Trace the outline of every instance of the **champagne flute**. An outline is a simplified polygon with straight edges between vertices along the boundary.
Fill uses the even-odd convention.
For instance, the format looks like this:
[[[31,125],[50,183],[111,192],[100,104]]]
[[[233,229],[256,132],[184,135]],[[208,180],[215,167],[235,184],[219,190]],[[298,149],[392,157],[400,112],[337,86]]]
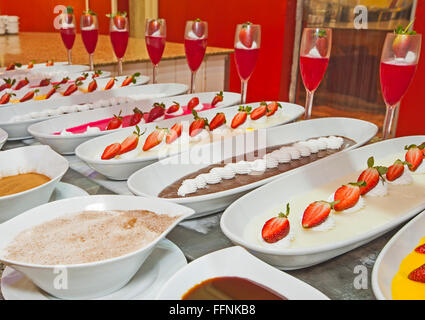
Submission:
[[[386,114],[383,129],[383,140],[392,137],[392,128],[395,112],[398,108],[401,100],[405,94],[414,76],[419,58],[421,45],[421,35],[411,31],[411,34],[407,34],[387,33],[381,56],[380,69],[380,79],[382,92],[386,107]]]
[[[93,71],[94,69],[93,53],[94,53],[97,44],[98,38],[98,21],[97,16],[92,10],[88,10],[83,13],[80,20],[80,24],[82,39],[85,47],[89,55],[90,70]]]
[[[65,11],[60,16],[59,22],[60,26],[60,32],[62,40],[67,50],[68,60],[68,64],[71,65],[72,63],[72,49],[75,39],[76,35],[75,18],[72,7],[68,6]]]
[[[110,37],[114,52],[118,60],[118,75],[122,75],[123,70],[122,69],[122,59],[126,51],[128,43],[129,33],[129,25],[126,12],[119,12],[107,15],[110,19]]]
[[[261,42],[261,26],[247,22],[246,23],[237,25],[234,44],[235,52],[235,61],[238,73],[241,80],[241,103],[246,104],[247,87],[248,81],[250,78],[254,69],[258,58]]]
[[[300,69],[301,75],[306,91],[306,95],[305,118],[306,120],[311,118],[312,107],[314,94],[322,79],[326,70],[329,60],[331,50],[332,38],[332,29],[314,28],[305,28],[302,36],[300,52]]]
[[[195,20],[186,22],[184,43],[187,62],[189,67],[191,71],[191,80],[190,93],[195,93],[195,83],[196,73],[200,66],[203,60],[205,53],[207,45],[208,37],[208,26],[207,22],[197,19]]]
[[[165,19],[150,19],[146,19],[145,36],[145,40],[148,53],[150,58],[153,65],[153,72],[152,83],[157,83],[157,68],[160,61],[162,57],[165,46],[166,40],[166,23]]]

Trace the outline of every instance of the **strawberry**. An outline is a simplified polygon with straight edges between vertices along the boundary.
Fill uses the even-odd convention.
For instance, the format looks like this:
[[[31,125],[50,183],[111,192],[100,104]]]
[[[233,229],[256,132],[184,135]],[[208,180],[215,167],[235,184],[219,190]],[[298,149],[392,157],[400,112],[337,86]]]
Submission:
[[[224,113],[217,113],[216,115],[211,121],[209,125],[210,132],[217,128],[226,123],[226,118]]]
[[[154,103],[153,107],[152,108],[149,112],[147,122],[151,122],[161,117],[165,114],[165,104],[163,103]]]
[[[408,36],[410,35],[414,35],[417,33],[413,30],[409,31],[410,26],[412,25],[413,21],[411,21],[405,29],[402,25],[399,25],[394,31],[394,33],[398,35],[394,38],[392,45],[392,48],[396,57],[399,58],[405,58],[405,57],[411,46],[411,37]]]
[[[169,131],[169,132],[166,137],[166,142],[167,144],[171,144],[173,142],[178,138],[181,136],[182,130],[183,125],[181,123],[177,123],[173,125]]]
[[[42,79],[39,84],[40,87],[48,86],[50,83],[50,79],[46,78],[44,79]]]
[[[89,83],[87,91],[90,92],[92,92],[96,90],[97,88],[97,84],[96,80],[93,80]]]
[[[322,57],[326,57],[328,52],[328,42],[327,37],[326,30],[322,29],[320,29],[315,32],[316,40],[316,47],[319,53]]]
[[[66,8],[66,12],[65,16],[66,22],[67,24],[71,24],[73,20],[73,13],[74,11],[72,7],[71,6],[67,6]]]
[[[57,89],[59,89],[59,85],[57,84],[55,85],[54,85],[52,89],[47,93],[45,99],[49,99],[53,94],[57,92]]]
[[[33,99],[34,95],[38,92],[40,91],[37,89],[35,90],[30,91],[23,96],[19,101],[19,102],[23,102]]]
[[[198,38],[203,36],[205,32],[205,23],[201,20],[198,18],[194,20],[192,26],[192,30]]]
[[[416,282],[425,283],[425,264],[414,270],[408,275],[408,279],[409,279]]]
[[[152,35],[153,34],[160,29],[161,23],[161,21],[157,19],[151,19],[148,24],[148,35]]]
[[[423,244],[419,246],[415,249],[415,252],[422,254],[425,254],[425,244]]]
[[[247,117],[251,110],[251,107],[246,107],[240,106],[239,108],[239,112],[236,114],[232,120],[231,124],[231,128],[234,129],[241,125],[246,121]]]
[[[118,155],[121,149],[121,144],[119,143],[114,143],[106,147],[101,157],[102,160],[108,160],[113,158]]]
[[[408,165],[410,168],[411,164],[405,161],[400,161],[402,160],[398,159],[394,162],[394,164],[389,167],[388,166],[388,170],[386,174],[386,179],[389,181],[393,181],[400,177],[404,172],[404,165]]]
[[[143,147],[143,151],[146,151],[160,144],[162,141],[167,130],[168,129],[160,128],[156,127],[156,128],[146,139]]]
[[[143,135],[146,131],[146,128],[145,130],[142,134],[140,131],[140,128],[136,125],[136,129],[131,136],[127,137],[121,144],[121,148],[118,154],[120,155],[135,149],[137,146],[139,141],[139,137]]]
[[[67,77],[65,77],[58,83],[61,84],[66,84],[69,80],[71,78]]]
[[[4,82],[0,87],[0,92],[6,89],[8,89],[12,87],[16,81],[14,78],[13,80],[9,78],[5,79],[7,78],[4,79],[3,78]]]
[[[89,10],[83,12],[82,21],[82,26],[85,27],[89,27],[93,25],[94,21],[93,16],[96,16],[96,13],[95,13],[89,9]]]
[[[92,78],[93,79],[94,79],[100,76],[100,74],[101,76],[103,72],[101,70],[97,70],[93,73]]]
[[[194,121],[191,124],[189,128],[189,134],[192,138],[193,137],[197,135],[207,126],[208,126],[208,120],[205,118],[200,118],[195,110],[192,110],[192,113],[194,117]]]
[[[267,109],[267,103],[265,102],[261,102],[259,107],[255,108],[251,113],[250,116],[252,120],[256,120],[261,118],[262,117],[266,115]]]
[[[137,73],[135,73],[127,77],[126,78],[121,85],[121,87],[127,86],[131,83],[136,83],[136,79],[135,78],[141,75],[140,74],[138,71]]]
[[[18,90],[22,88],[28,84],[29,82],[30,81],[26,78],[24,79],[19,81],[15,87],[14,90]]]
[[[5,95],[4,93],[0,99],[0,104],[5,104],[9,102],[11,97],[15,95],[16,94],[10,93],[5,93]]]
[[[422,144],[418,146],[414,144],[407,146],[405,146],[405,150],[407,150],[406,154],[405,155],[405,160],[409,163],[412,165],[408,167],[410,171],[415,171],[421,164],[423,160],[424,156],[423,151],[425,147],[425,143],[422,143]]]
[[[121,30],[126,28],[126,19],[127,13],[125,12],[116,12],[118,13],[110,14],[105,15],[113,20],[113,22],[116,28]]]
[[[168,108],[166,112],[167,114],[171,114],[176,112],[180,109],[180,105],[179,103],[174,101],[172,105]]]
[[[75,79],[75,81],[83,81],[87,79],[88,75],[88,73],[83,73],[83,74]]]
[[[76,82],[76,83],[69,85],[65,92],[63,94],[64,96],[68,96],[72,94],[73,93],[78,90],[78,86],[81,85],[81,82]]]
[[[277,217],[274,217],[266,221],[262,229],[262,239],[268,243],[274,243],[281,240],[286,237],[289,233],[290,229],[290,224],[288,218],[290,211],[290,207],[288,202],[286,209],[286,213],[280,212]]]
[[[17,66],[18,68],[22,66],[20,63],[15,63],[17,62],[9,64],[7,68],[6,67],[6,71],[16,70],[15,69]]]
[[[305,228],[311,228],[316,226],[320,224],[326,220],[334,206],[339,201],[329,203],[325,201],[315,201],[308,206],[304,212],[302,220],[302,226]]]
[[[122,125],[123,119],[121,115],[122,111],[120,111],[118,115],[114,115],[114,116],[109,122],[107,126],[106,130],[111,130],[119,128]]]
[[[28,69],[32,69],[34,66],[34,61],[32,61],[28,63],[27,68]]]
[[[334,209],[337,211],[342,211],[350,208],[356,205],[360,198],[360,187],[366,186],[366,182],[362,181],[361,182],[351,183],[344,185],[337,189],[334,195],[334,202],[335,200]]]
[[[108,90],[112,88],[114,85],[116,80],[115,78],[111,78],[108,82],[104,88],[104,90]]]
[[[387,173],[388,169],[387,167],[379,166],[374,166],[374,158],[370,157],[367,162],[368,166],[368,168],[362,172],[358,178],[357,182],[358,182],[364,181],[367,185],[363,187],[360,187],[360,194],[363,195],[365,194],[375,187],[378,183],[380,178],[384,181],[383,175]]]
[[[220,102],[224,101],[223,100],[223,91],[220,91],[213,99],[211,103],[211,106],[214,106]]]
[[[129,126],[133,126],[139,124],[142,119],[144,114],[141,110],[136,107],[136,108],[133,109],[133,114],[130,119],[129,124]]]
[[[198,97],[194,97],[188,102],[187,107],[187,109],[191,111],[198,105],[199,105],[199,99]]]
[[[46,66],[53,66],[54,65],[54,61],[53,60],[49,60],[46,62]]]
[[[276,101],[272,102],[267,105],[267,111],[266,116],[268,117],[273,115],[278,109],[278,108],[282,108],[281,104]]]
[[[251,22],[247,22],[242,25],[242,27],[239,33],[239,38],[240,42],[246,47],[250,49],[252,45],[254,40],[254,31],[251,27],[252,23]]]

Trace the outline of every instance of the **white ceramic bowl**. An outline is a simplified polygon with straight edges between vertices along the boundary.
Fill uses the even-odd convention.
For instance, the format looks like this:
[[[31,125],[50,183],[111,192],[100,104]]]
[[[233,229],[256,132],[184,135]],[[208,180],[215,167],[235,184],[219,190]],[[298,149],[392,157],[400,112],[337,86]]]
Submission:
[[[38,187],[19,193],[6,196],[0,197],[0,223],[8,220],[29,209],[48,202],[57,184],[68,169],[69,165],[67,160],[55,152],[48,146],[29,146],[0,152],[0,176],[6,176],[15,175],[20,173],[33,172],[44,174],[50,178],[50,181]]]
[[[0,128],[0,149],[2,148],[8,137],[8,136],[7,132]]]
[[[345,150],[361,147],[376,134],[377,128],[374,124],[361,120],[346,118],[323,118],[294,123],[267,129],[266,136],[267,147],[291,143],[317,137],[335,135],[344,136],[353,140],[357,143]],[[185,176],[211,164],[212,162],[183,163],[180,159],[191,159],[190,154],[186,154],[167,158],[141,169],[128,178],[128,187],[134,194],[143,196],[156,197],[164,188]],[[249,191],[276,179],[287,173],[283,173],[251,184],[212,194],[182,198],[163,198],[166,200],[185,205],[194,209],[197,213],[191,217],[193,218],[209,214],[223,210],[233,202]],[[227,148],[218,142],[210,146],[203,146],[197,154],[208,155],[204,158],[212,160],[213,156],[216,163],[229,158],[238,154],[224,154],[223,150],[233,151],[233,148]],[[252,150],[237,150],[239,154],[248,153]],[[253,149],[259,148],[255,145],[251,144]],[[236,137],[233,144],[236,146]]]
[[[215,92],[183,95],[166,98],[141,100],[99,109],[83,112],[79,112],[66,115],[34,124],[28,127],[28,132],[39,141],[44,144],[50,145],[54,150],[62,154],[74,154],[76,147],[82,143],[95,137],[119,131],[124,129],[109,130],[92,133],[77,134],[66,136],[52,135],[52,133],[57,132],[91,122],[110,118],[121,111],[123,116],[133,114],[133,109],[137,107],[144,112],[148,112],[154,103],[159,101],[164,103],[168,108],[175,101],[182,105],[187,103],[194,96],[199,97],[201,103],[210,103],[216,94]],[[240,102],[240,94],[229,92],[224,92],[224,101],[216,106],[216,108],[222,108],[234,105]],[[144,127],[148,128],[157,126],[164,127],[174,124],[176,120],[173,118],[161,121],[156,121],[150,124],[138,125],[143,129]],[[191,115],[187,118],[193,118]]]
[[[379,226],[371,225],[370,229],[350,238],[333,242],[325,245],[303,248],[282,248],[265,247],[247,240],[244,236],[245,228],[252,218],[258,215],[287,202],[293,197],[307,192],[352,173],[364,169],[365,161],[372,155],[377,159],[387,157],[392,154],[403,152],[404,146],[425,141],[425,136],[411,136],[387,140],[357,149],[345,152],[294,170],[278,179],[247,194],[231,204],[222,215],[220,225],[223,232],[233,243],[243,246],[255,255],[266,262],[281,269],[296,269],[311,266],[330,259],[349,251],[371,241],[413,217],[425,208],[425,199],[420,206],[407,209],[399,217],[391,219]]]
[[[142,158],[130,159],[123,159],[101,160],[100,157],[104,149],[109,145],[118,141],[122,141],[134,131],[131,127],[112,134],[92,139],[80,145],[76,149],[76,155],[85,162],[92,168],[110,179],[117,180],[126,180],[131,174],[140,169],[159,160],[160,154],[146,156]],[[270,126],[278,126],[295,120],[304,113],[304,108],[298,105],[280,102],[283,107],[282,116],[275,122],[270,123]],[[225,114],[227,121],[230,121],[238,112],[239,106],[227,107],[219,111]],[[214,109],[199,112],[199,116],[206,118],[211,121],[218,111]],[[189,115],[174,121],[173,123],[180,121],[188,121],[188,125],[193,120],[193,116]],[[138,143],[144,145],[145,140],[152,131],[148,129]],[[177,150],[173,153],[161,154],[162,158],[171,156],[180,152],[183,150]],[[253,108],[257,107],[260,103],[247,104]]]
[[[213,252],[193,261],[178,271],[162,288],[157,297],[158,300],[180,300],[184,294],[197,284],[209,279],[219,277],[238,277],[247,279],[266,287],[291,300],[329,300],[324,294],[307,284],[281,271],[276,269],[253,256],[241,247],[237,246]]]
[[[373,291],[377,299],[382,300],[392,300],[391,282],[393,278],[398,271],[401,263],[418,245],[420,241],[425,235],[425,211],[424,211],[408,223],[393,236],[380,253],[374,265],[372,276],[372,285]]]
[[[19,140],[31,137],[27,130],[30,125],[53,117],[47,117],[15,122],[11,122],[11,119],[16,116],[20,116],[49,109],[55,109],[61,106],[68,106],[76,104],[90,103],[104,99],[108,99],[114,97],[130,97],[136,99],[146,99],[166,97],[178,95],[185,93],[188,87],[183,84],[164,83],[166,84],[155,84],[140,86],[134,86],[121,88],[117,88],[105,91],[101,90],[85,94],[72,95],[68,97],[59,97],[56,99],[25,102],[22,104],[0,107],[0,127],[9,133],[9,140]]]
[[[132,196],[100,195],[67,199],[49,203],[30,210],[0,226],[0,261],[16,270],[22,272],[39,287],[51,295],[65,299],[86,299],[104,296],[121,288],[132,278],[160,240],[183,219],[194,213],[191,209],[167,202]],[[116,258],[90,263],[70,265],[39,265],[23,263],[8,260],[1,254],[10,242],[22,231],[69,213],[77,213],[86,210],[141,210],[141,209],[153,211],[158,214],[167,214],[171,216],[181,216],[154,241],[136,251]],[[68,289],[56,289],[54,285],[58,269],[66,271]]]

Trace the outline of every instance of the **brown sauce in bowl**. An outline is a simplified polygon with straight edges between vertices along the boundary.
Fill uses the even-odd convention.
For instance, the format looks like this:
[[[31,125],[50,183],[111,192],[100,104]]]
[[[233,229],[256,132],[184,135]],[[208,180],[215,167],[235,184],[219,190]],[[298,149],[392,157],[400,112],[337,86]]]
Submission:
[[[288,300],[287,298],[266,287],[260,285],[255,282],[245,278],[235,277],[218,277],[206,280],[195,286],[182,296],[182,300]]]
[[[44,184],[50,181],[51,179],[45,175],[33,172],[27,173],[0,178],[0,197],[15,194],[35,188]]]

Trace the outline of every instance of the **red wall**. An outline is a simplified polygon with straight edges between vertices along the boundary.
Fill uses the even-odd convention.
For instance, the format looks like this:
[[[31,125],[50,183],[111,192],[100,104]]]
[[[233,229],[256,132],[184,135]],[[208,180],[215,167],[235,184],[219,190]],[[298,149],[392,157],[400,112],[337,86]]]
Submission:
[[[208,45],[222,47],[233,48],[236,24],[248,21],[261,25],[262,29],[261,49],[257,65],[249,81],[247,101],[256,101],[276,99],[280,98],[284,100],[288,99],[289,78],[293,44],[292,32],[287,31],[294,28],[294,16],[296,0],[217,0],[211,1],[201,0],[197,1],[189,0],[159,0],[159,16],[167,20],[167,40],[175,42],[183,42],[185,21],[199,18],[208,22],[209,30]],[[240,92],[240,82],[232,55],[231,60],[230,91]],[[285,19],[288,13],[291,19]]]
[[[56,15],[53,10],[56,5],[72,6],[74,9],[74,13],[78,24],[79,22],[79,18],[85,9],[85,0],[39,0],[25,1],[26,6],[23,1],[0,0],[0,13],[7,15],[16,15],[20,17],[20,31],[37,32],[54,32],[56,31],[53,26],[53,20]],[[111,2],[108,0],[90,0],[90,6],[93,11],[97,13],[99,21],[99,28],[101,34],[109,34],[109,20],[106,16],[106,14],[111,12]],[[128,0],[118,0],[118,10],[124,11],[128,11]]]
[[[407,93],[403,99],[400,107],[399,118],[397,130],[397,136],[416,135],[425,134],[425,91],[424,87],[425,81],[425,40],[422,39],[421,55],[419,61],[416,74],[410,87],[409,88]],[[418,1],[414,29],[421,34],[425,34],[425,1]]]

